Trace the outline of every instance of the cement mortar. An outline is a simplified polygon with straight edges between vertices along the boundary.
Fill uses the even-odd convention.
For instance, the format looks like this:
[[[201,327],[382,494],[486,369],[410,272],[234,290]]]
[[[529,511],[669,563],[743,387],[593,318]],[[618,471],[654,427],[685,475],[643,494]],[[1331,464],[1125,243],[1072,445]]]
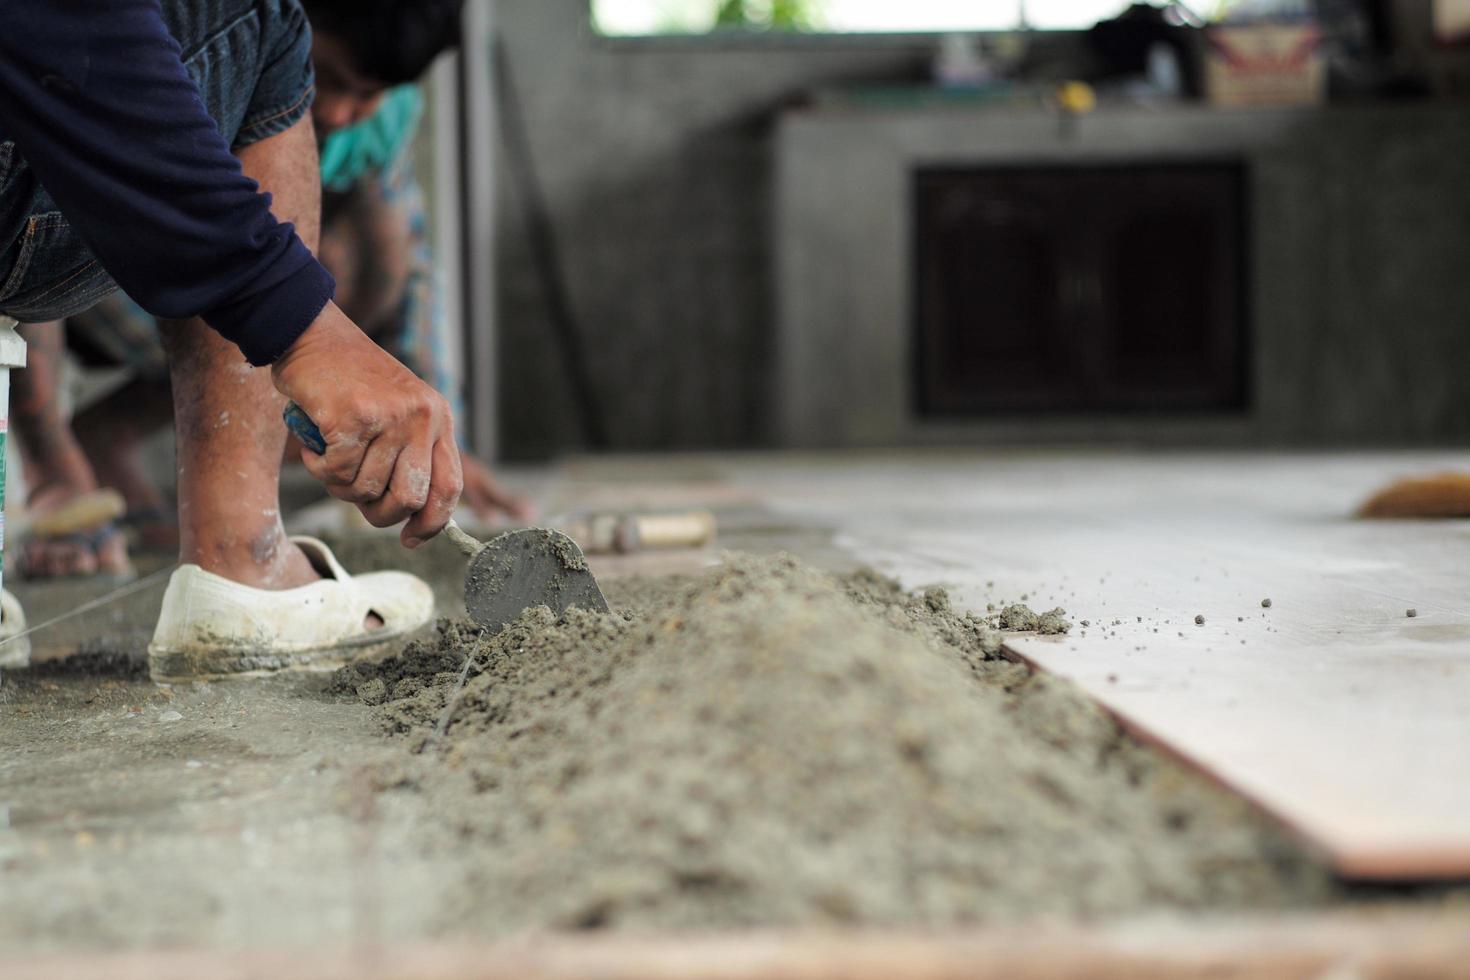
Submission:
[[[419,643],[386,662],[343,670],[335,687],[373,705],[382,726],[414,752],[380,775],[387,791],[415,796],[438,818],[418,839],[427,851],[455,856],[463,870],[436,913],[444,930],[485,935],[544,928],[697,929],[779,925],[946,926],[1025,917],[1114,915],[1149,909],[1262,908],[1314,903],[1333,892],[1327,877],[1275,829],[1237,800],[1132,739],[1072,686],[1002,659],[996,621],[954,611],[943,589],[912,595],[870,571],[836,579],[788,558],[735,557],[701,577],[607,589],[615,614],[570,613],[561,624],[539,609],[491,639],[445,623],[436,642]],[[1001,618],[1061,632],[1064,620],[1012,607]]]

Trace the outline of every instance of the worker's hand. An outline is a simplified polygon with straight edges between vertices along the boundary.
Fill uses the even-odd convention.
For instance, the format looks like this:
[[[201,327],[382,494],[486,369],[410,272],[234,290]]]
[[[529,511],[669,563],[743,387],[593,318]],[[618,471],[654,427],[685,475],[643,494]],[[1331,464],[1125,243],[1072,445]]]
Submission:
[[[303,465],[337,498],[355,503],[372,525],[386,528],[407,520],[400,537],[412,549],[440,532],[452,515],[462,489],[462,476],[450,410],[444,398],[371,340],[332,303],[272,367],[276,389],[295,402],[316,422],[328,446],[323,456],[303,452]]]
[[[480,520],[492,525],[499,524],[504,518],[518,524],[526,524],[535,519],[536,510],[530,501],[503,488],[488,467],[470,454],[461,452],[461,461],[464,483],[462,500]]]

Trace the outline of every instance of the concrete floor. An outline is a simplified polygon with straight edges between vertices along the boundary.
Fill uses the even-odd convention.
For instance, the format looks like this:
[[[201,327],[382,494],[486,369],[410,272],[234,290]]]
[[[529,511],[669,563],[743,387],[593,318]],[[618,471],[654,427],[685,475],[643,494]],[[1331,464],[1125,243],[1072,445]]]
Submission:
[[[419,845],[436,822],[412,797],[377,794],[382,771],[401,758],[402,747],[384,740],[365,706],[327,696],[323,677],[159,689],[146,679],[146,646],[166,582],[161,579],[118,603],[62,623],[35,636],[38,667],[0,677],[0,960],[7,955],[168,947],[235,948],[412,942],[436,934],[436,897],[455,866],[452,857],[427,857]],[[744,494],[731,497],[675,467],[649,501],[636,484],[625,484],[620,500],[656,506],[720,505],[724,519],[723,545],[749,551],[794,550],[833,568],[852,563],[832,548],[827,532],[781,525]],[[434,586],[442,615],[462,615],[463,557],[442,541],[413,553],[402,552],[380,533],[340,533],[338,516],[331,507],[307,515],[303,529],[325,534],[348,569],[373,568],[388,553],[397,567],[422,576]],[[12,584],[35,623],[67,612],[116,585],[97,583]],[[716,551],[595,561],[604,584],[625,575],[689,572],[718,560]],[[603,506],[597,493],[534,474],[521,476],[548,507]]]
[[[1470,454],[1035,453],[935,454],[925,457],[755,461],[740,469],[738,481],[795,522],[831,526],[838,545],[913,586],[944,581],[959,604],[977,608],[1023,599],[1040,608],[1063,605],[1082,626],[1067,638],[1023,638],[1010,644],[1011,653],[1076,682],[1139,734],[1179,754],[1289,823],[1341,874],[1356,879],[1470,879],[1470,783],[1457,775],[1470,755],[1470,598],[1464,576],[1470,521],[1361,521],[1351,515],[1370,494],[1397,477],[1470,469]]]
[[[403,794],[379,796],[375,784],[397,750],[379,737],[365,708],[324,697],[319,679],[159,690],[126,668],[151,624],[152,609],[143,595],[73,634],[125,654],[100,674],[72,675],[45,669],[7,676],[0,688],[0,955],[185,947],[195,948],[372,947],[419,942],[436,934],[432,898],[453,857],[426,858],[412,843],[434,829],[434,819]],[[873,562],[914,585],[939,580],[957,585],[962,600],[983,605],[986,595],[1058,600],[1079,616],[1096,615],[1107,592],[1068,572],[1066,540],[1089,527],[1088,511],[1128,497],[1129,471],[1157,481],[1170,471],[1258,472],[1262,458],[1179,458],[965,453],[852,457],[713,457],[571,463],[538,480],[546,513],[612,507],[673,509],[709,505],[722,512],[723,546],[754,551],[790,550],[826,568]],[[1339,516],[1376,483],[1401,473],[1455,464],[1460,456],[1295,457],[1293,480],[1274,483],[1277,504],[1303,521],[1321,521],[1324,508]],[[429,548],[409,560],[453,608],[460,565],[452,548]],[[686,569],[714,559],[705,553],[662,562],[603,564],[599,574]],[[1170,497],[1170,520],[1186,524],[1218,509],[1219,498]],[[25,590],[33,609],[76,604],[76,587]],[[378,546],[347,544],[341,551],[349,569]],[[1121,571],[1134,559],[1125,548],[1098,559]],[[1066,494],[1080,505],[1059,513],[1054,505]],[[1077,477],[1083,459],[1091,476]]]

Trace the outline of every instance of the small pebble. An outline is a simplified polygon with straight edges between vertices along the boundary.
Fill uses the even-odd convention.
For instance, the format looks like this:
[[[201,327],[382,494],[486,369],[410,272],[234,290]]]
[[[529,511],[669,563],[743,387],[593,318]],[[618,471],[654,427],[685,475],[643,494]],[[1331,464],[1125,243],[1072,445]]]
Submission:
[[[1271,598],[1264,598],[1261,603],[1262,608],[1271,608],[1273,604]]]
[[[1194,620],[1195,624],[1200,626],[1204,625],[1206,621],[1204,616],[1201,614],[1196,616]]]
[[[1411,618],[1415,618],[1418,616],[1418,612],[1416,608],[1411,608],[1406,611],[1406,617]]]
[[[174,710],[170,710],[159,715],[157,720],[161,723],[173,723],[183,720],[183,715],[179,712]]]

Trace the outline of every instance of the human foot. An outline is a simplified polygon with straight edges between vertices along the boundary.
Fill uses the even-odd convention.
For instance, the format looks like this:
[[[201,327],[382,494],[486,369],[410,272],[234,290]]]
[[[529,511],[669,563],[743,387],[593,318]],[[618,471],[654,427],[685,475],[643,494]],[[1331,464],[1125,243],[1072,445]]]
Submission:
[[[30,494],[27,507],[29,520],[27,536],[22,544],[18,570],[23,578],[30,580],[101,575],[125,577],[133,575],[126,542],[115,522],[123,510],[122,498],[110,491],[98,491],[93,487],[64,483],[53,483],[40,485]]]
[[[279,521],[249,542],[248,549],[242,549],[237,540],[225,535],[212,540],[207,546],[198,545],[181,556],[181,566],[194,566],[224,581],[251,589],[269,592],[283,592],[310,586],[321,581],[334,579],[341,568],[324,545],[314,539],[287,537]],[[377,613],[369,610],[361,624],[365,632],[383,628],[385,620]]]
[[[196,565],[205,571],[236,584],[268,591],[282,591],[308,585],[324,577],[301,548],[288,539],[278,519],[253,535],[231,534],[227,528],[205,540],[191,539],[180,553],[180,565]]]
[[[61,365],[65,355],[61,322],[26,325],[20,329],[28,344],[28,366],[12,375],[11,421],[32,490],[27,501],[33,537],[22,549],[19,571],[28,578],[131,573],[124,541],[105,529],[120,513],[89,509],[97,494],[99,483],[64,414],[61,393]]]

